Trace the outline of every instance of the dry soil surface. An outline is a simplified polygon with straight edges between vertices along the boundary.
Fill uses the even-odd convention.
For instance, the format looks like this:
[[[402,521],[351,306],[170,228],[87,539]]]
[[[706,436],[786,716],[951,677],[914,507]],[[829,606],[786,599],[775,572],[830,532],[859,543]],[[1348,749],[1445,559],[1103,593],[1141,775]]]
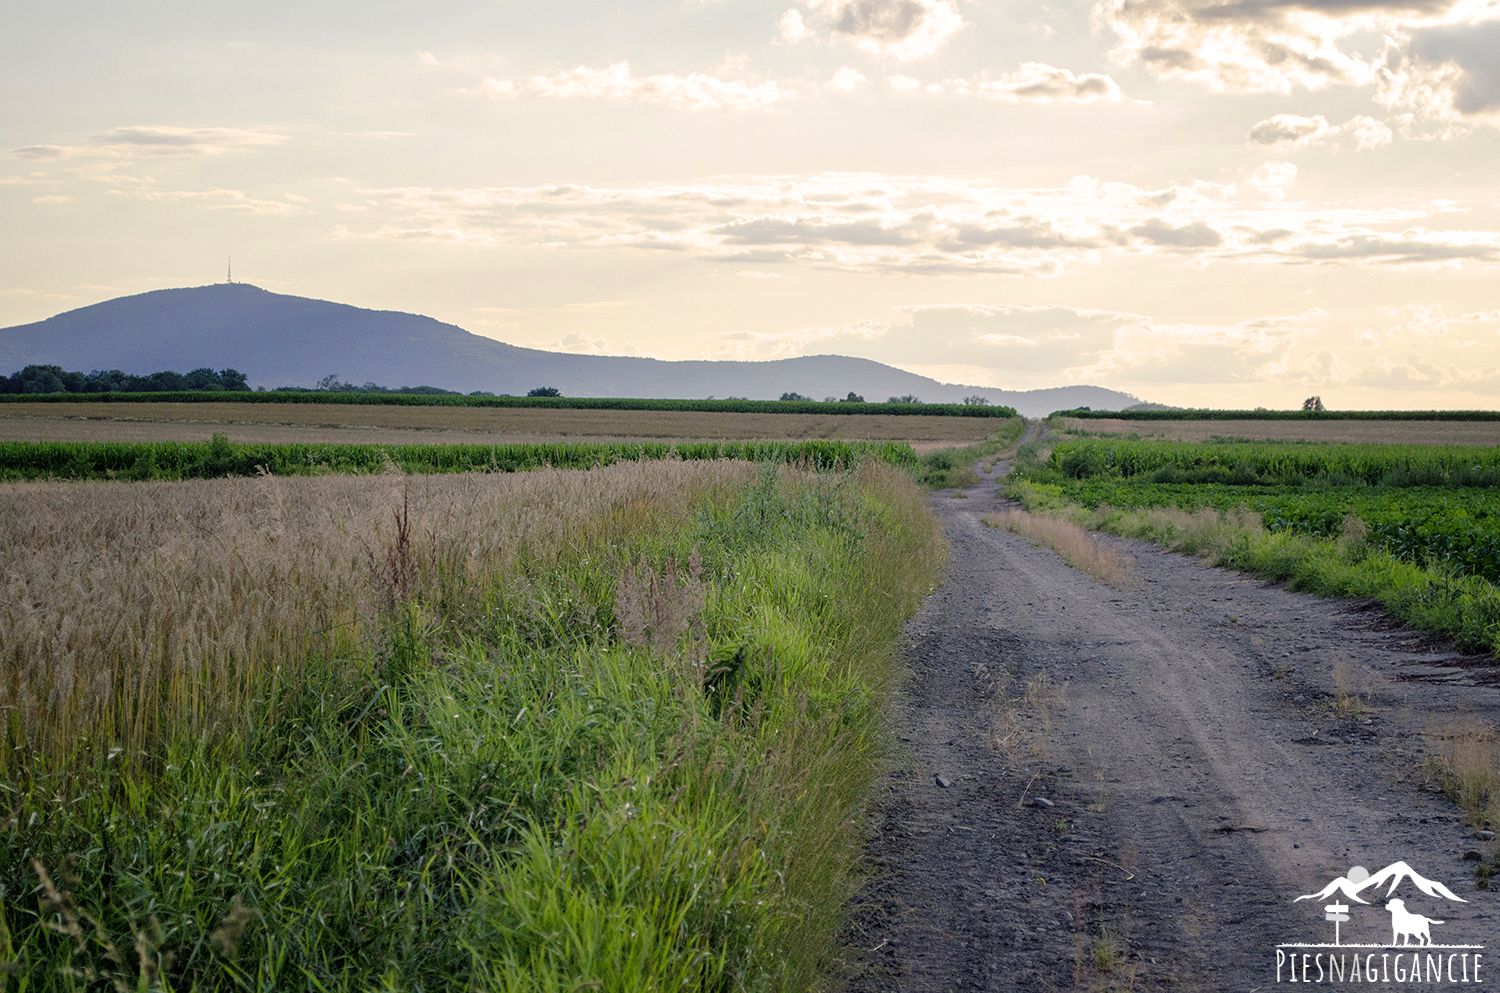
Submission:
[[[1424,754],[1424,735],[1500,713],[1494,659],[1463,658],[1395,626],[1368,605],[1310,597],[1138,543],[1106,538],[1133,558],[1135,580],[1121,590],[1098,583],[1018,535],[986,527],[980,517],[1006,504],[996,494],[1004,463],[980,485],[933,496],[953,551],[945,580],[908,627],[910,676],[895,713],[902,750],[870,810],[872,872],[847,933],[849,988],[855,991],[1097,989],[1250,991],[1274,985],[1291,979],[1287,944],[1335,941],[1324,907],[1336,899],[1353,908],[1337,940],[1372,945],[1392,941],[1388,895],[1431,919],[1435,943],[1491,946],[1451,952],[1483,955],[1482,988],[1500,976],[1500,887],[1479,889],[1475,857],[1492,864],[1494,848],[1441,792]],[[1357,892],[1364,905],[1339,895],[1296,902],[1360,865],[1374,874],[1400,860],[1466,902],[1424,895],[1408,877]],[[1399,949],[1361,949],[1392,983]],[[1337,950],[1347,970],[1354,949]]]

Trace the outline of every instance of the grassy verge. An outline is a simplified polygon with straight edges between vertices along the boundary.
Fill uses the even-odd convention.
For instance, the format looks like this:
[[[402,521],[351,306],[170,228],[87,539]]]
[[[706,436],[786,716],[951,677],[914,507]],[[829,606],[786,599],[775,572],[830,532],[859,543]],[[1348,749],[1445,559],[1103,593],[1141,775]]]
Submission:
[[[140,654],[109,669],[68,674],[75,724],[67,735],[47,726],[60,714],[18,681],[1,688],[9,738],[0,780],[0,987],[21,989],[542,990],[808,989],[820,980],[860,848],[853,823],[883,751],[883,708],[901,623],[929,587],[942,542],[909,476],[875,462],[841,475],[766,466],[673,462],[521,476],[270,480],[156,484],[155,513],[137,519],[132,505],[87,530],[104,552],[132,520],[159,532],[176,496],[186,493],[173,540],[91,568],[77,603],[105,603],[112,583],[127,606],[141,567],[171,575],[151,596],[162,598],[219,559],[179,612],[139,639],[114,630],[103,606],[69,665],[90,664],[90,638],[113,638]],[[57,514],[137,488],[76,483],[42,490]],[[193,496],[201,488],[252,494],[236,530],[214,526],[223,501]],[[340,594],[322,605],[274,596],[287,581]],[[296,650],[265,659],[297,631]],[[51,571],[61,592],[69,570]]]
[[[1015,480],[1006,489],[1030,511],[1063,518],[1081,526],[1153,542],[1170,549],[1206,558],[1219,565],[1244,570],[1316,595],[1368,598],[1379,601],[1394,618],[1407,627],[1435,632],[1451,639],[1460,651],[1500,654],[1500,589],[1478,577],[1457,575],[1441,566],[1429,568],[1399,558],[1368,543],[1365,530],[1355,525],[1332,539],[1265,530],[1257,513],[1206,508],[1190,512],[1172,506],[1121,510],[1102,504],[1094,511],[1064,498],[1060,485]]]
[[[933,490],[972,486],[981,480],[971,467],[987,458],[993,461],[1014,448],[1027,427],[1025,419],[1013,416],[987,440],[973,445],[941,449],[930,453],[920,459],[918,467],[918,478],[922,484]]]

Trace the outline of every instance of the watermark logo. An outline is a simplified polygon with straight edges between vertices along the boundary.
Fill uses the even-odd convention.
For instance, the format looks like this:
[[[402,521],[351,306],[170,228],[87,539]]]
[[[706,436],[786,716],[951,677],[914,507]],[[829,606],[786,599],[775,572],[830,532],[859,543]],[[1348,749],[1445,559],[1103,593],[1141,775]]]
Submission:
[[[1276,982],[1351,983],[1480,983],[1483,945],[1444,943],[1441,928],[1447,921],[1435,916],[1444,901],[1467,903],[1442,883],[1423,876],[1402,860],[1372,874],[1363,866],[1355,866],[1317,892],[1296,897],[1293,904],[1311,900],[1323,905],[1324,923],[1332,923],[1333,943],[1289,943],[1276,946]],[[1376,919],[1388,915],[1390,943],[1344,942],[1341,926],[1355,919],[1366,936],[1387,923]],[[1397,888],[1410,883],[1406,897],[1396,897]],[[1356,905],[1363,908],[1355,918],[1351,916]]]

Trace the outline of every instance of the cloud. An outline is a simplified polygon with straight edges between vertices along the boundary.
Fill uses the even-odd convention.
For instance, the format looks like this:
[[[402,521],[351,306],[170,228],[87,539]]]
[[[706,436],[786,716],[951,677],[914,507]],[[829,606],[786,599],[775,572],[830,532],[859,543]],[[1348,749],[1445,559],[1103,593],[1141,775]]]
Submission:
[[[1449,138],[1480,122],[1500,126],[1500,13],[1493,0],[1098,0],[1093,9],[1095,23],[1112,29],[1119,40],[1112,56],[1123,65],[1141,64],[1159,78],[1197,83],[1219,92],[1289,93],[1295,89],[1319,90],[1331,87],[1373,85],[1378,103],[1411,114],[1402,132],[1417,138]],[[1376,147],[1390,140],[1380,129],[1363,124],[1352,129],[1358,148]],[[1385,36],[1384,51],[1366,54],[1369,39]],[[1279,129],[1269,124],[1264,134],[1273,140]]]
[[[32,198],[32,201],[39,204],[60,204],[72,201],[74,197],[70,195],[64,195],[56,194],[36,197]]]
[[[858,48],[872,54],[908,61],[931,55],[941,49],[951,37],[965,25],[954,0],[803,0],[812,12],[816,28],[826,30],[830,37],[852,41]],[[792,8],[783,14],[778,26],[782,39],[791,42],[803,41],[814,35],[815,28],[808,25],[799,10]]]
[[[92,137],[87,145],[64,146],[56,145],[34,145],[12,150],[9,154],[19,158],[40,161],[54,161],[77,158],[117,158],[216,155],[249,148],[273,146],[290,140],[287,135],[256,130],[218,127],[202,128],[186,128],[170,126],[127,126],[113,129]]]
[[[257,215],[278,215],[296,212],[299,208],[296,203],[253,198],[239,190],[218,189],[203,191],[169,191],[143,192],[136,194],[140,199],[160,203],[189,203],[207,210],[224,211],[244,216]]]
[[[629,356],[641,357],[648,355],[637,346],[629,344],[622,349],[613,348],[607,339],[598,338],[583,332],[574,332],[563,336],[560,340],[548,342],[538,341],[533,343],[533,347],[549,351],[588,355]],[[516,326],[513,324],[502,324],[498,326]]]
[[[1406,109],[1424,121],[1500,124],[1500,68],[1495,53],[1500,50],[1500,19],[1477,23],[1444,24],[1413,28],[1407,34],[1404,44],[1390,40],[1377,70],[1378,100],[1387,107]]]
[[[659,105],[678,110],[694,111],[723,109],[738,110],[766,109],[781,101],[796,98],[796,91],[773,81],[757,83],[722,79],[706,74],[633,76],[627,62],[619,62],[602,69],[580,67],[550,76],[534,76],[523,83],[487,77],[475,88],[460,90],[464,94],[499,100],[516,99],[525,94],[555,99],[603,99]]]
[[[887,78],[887,85],[894,90],[904,92],[920,89],[922,85],[920,81],[911,77],[897,74]]]
[[[979,96],[1007,103],[1033,102],[1044,103],[1083,103],[1098,102],[1117,103],[1126,98],[1111,76],[1091,73],[1079,74],[1042,63],[1026,62],[1015,72],[994,80],[980,79],[973,82],[955,81],[950,84],[958,94]]]
[[[836,71],[828,83],[829,88],[843,92],[851,93],[868,84],[869,80],[855,69],[845,66]]]
[[[910,367],[909,358],[919,346],[924,367],[960,372],[971,382],[994,382],[1016,387],[1088,382],[1139,383],[1253,383],[1284,376],[1297,343],[1313,333],[1322,312],[1275,316],[1232,325],[1167,324],[1141,314],[1058,306],[943,304],[897,308],[903,318],[890,322],[863,321],[838,327],[817,327],[776,334],[735,333],[717,338],[711,351],[722,358],[765,359],[834,351]]]
[[[1351,234],[1334,240],[1300,245],[1291,250],[1291,255],[1313,261],[1361,261],[1405,265],[1419,265],[1467,260],[1494,261],[1500,258],[1500,246],[1492,234],[1481,232],[1431,232],[1418,228],[1394,234],[1376,233]]]
[[[1248,181],[1249,185],[1258,189],[1271,198],[1279,200],[1285,198],[1285,188],[1293,182],[1298,172],[1296,165],[1285,162],[1267,162],[1258,166]]]
[[[1337,85],[1356,85],[1371,82],[1372,68],[1358,55],[1342,51],[1338,42],[1356,27],[1347,17],[1354,14],[1365,20],[1380,10],[1383,0],[1167,0],[1099,0],[1094,9],[1095,21],[1113,29],[1120,40],[1113,56],[1124,65],[1139,62],[1160,78],[1197,83],[1215,91],[1287,93],[1298,87],[1315,90]],[[1408,0],[1389,0],[1391,7],[1409,8]]]
[[[1160,218],[1150,218],[1143,223],[1129,229],[1130,233],[1150,244],[1175,248],[1211,248],[1223,245],[1223,235],[1202,220],[1175,227]]]
[[[1247,140],[1251,144],[1272,146],[1283,149],[1292,149],[1319,142],[1323,137],[1334,131],[1324,116],[1305,117],[1289,114],[1278,114],[1255,125],[1248,133]]]
[[[1342,135],[1352,136],[1356,149],[1368,150],[1390,144],[1394,133],[1386,124],[1368,116],[1358,115],[1339,126],[1333,126],[1321,115],[1306,117],[1289,114],[1278,114],[1255,125],[1247,134],[1247,142],[1252,145],[1270,146],[1284,152],[1320,144]]]
[[[808,28],[800,11],[793,8],[784,12],[777,22],[779,34],[782,40],[788,43],[795,44],[805,41],[812,37],[812,31]]]
[[[1470,217],[1447,202],[1360,206],[1301,205],[1276,197],[1296,175],[1293,164],[1266,162],[1243,188],[1204,182],[1153,189],[1080,177],[1061,187],[1012,187],[988,182],[856,173],[785,177],[726,178],[694,183],[602,188],[565,185],[536,187],[348,189],[346,220],[360,225],[350,236],[552,251],[669,251],[746,270],[788,264],[863,273],[986,274],[1045,278],[1114,259],[1162,253],[1187,261],[1344,265],[1361,267],[1489,264],[1500,254],[1500,232],[1447,226]]]

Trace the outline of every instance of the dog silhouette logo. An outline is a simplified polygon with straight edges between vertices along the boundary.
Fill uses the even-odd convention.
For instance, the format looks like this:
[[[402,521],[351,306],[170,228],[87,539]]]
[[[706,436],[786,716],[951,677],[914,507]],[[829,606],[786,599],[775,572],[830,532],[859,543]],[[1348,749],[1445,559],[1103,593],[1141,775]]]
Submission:
[[[1407,911],[1403,899],[1390,899],[1384,906],[1390,911],[1392,919],[1392,945],[1396,944],[1398,936],[1402,939],[1402,945],[1410,944],[1410,939],[1417,939],[1419,944],[1428,945],[1432,944],[1429,928],[1432,924],[1444,924],[1443,920],[1435,920]]]
[[[1447,903],[1468,903],[1440,881],[1427,878],[1402,860],[1373,873],[1356,865],[1315,892],[1297,896],[1291,903],[1333,901],[1323,905],[1324,921],[1333,923],[1333,941],[1278,944],[1276,951],[1276,982],[1368,982],[1479,983],[1483,966],[1482,945],[1449,943],[1434,939],[1432,929],[1446,924],[1448,915],[1431,913]],[[1373,941],[1386,933],[1378,909],[1390,913],[1390,943]],[[1352,940],[1345,939],[1340,926],[1350,925]],[[1374,895],[1384,899],[1372,903]]]

